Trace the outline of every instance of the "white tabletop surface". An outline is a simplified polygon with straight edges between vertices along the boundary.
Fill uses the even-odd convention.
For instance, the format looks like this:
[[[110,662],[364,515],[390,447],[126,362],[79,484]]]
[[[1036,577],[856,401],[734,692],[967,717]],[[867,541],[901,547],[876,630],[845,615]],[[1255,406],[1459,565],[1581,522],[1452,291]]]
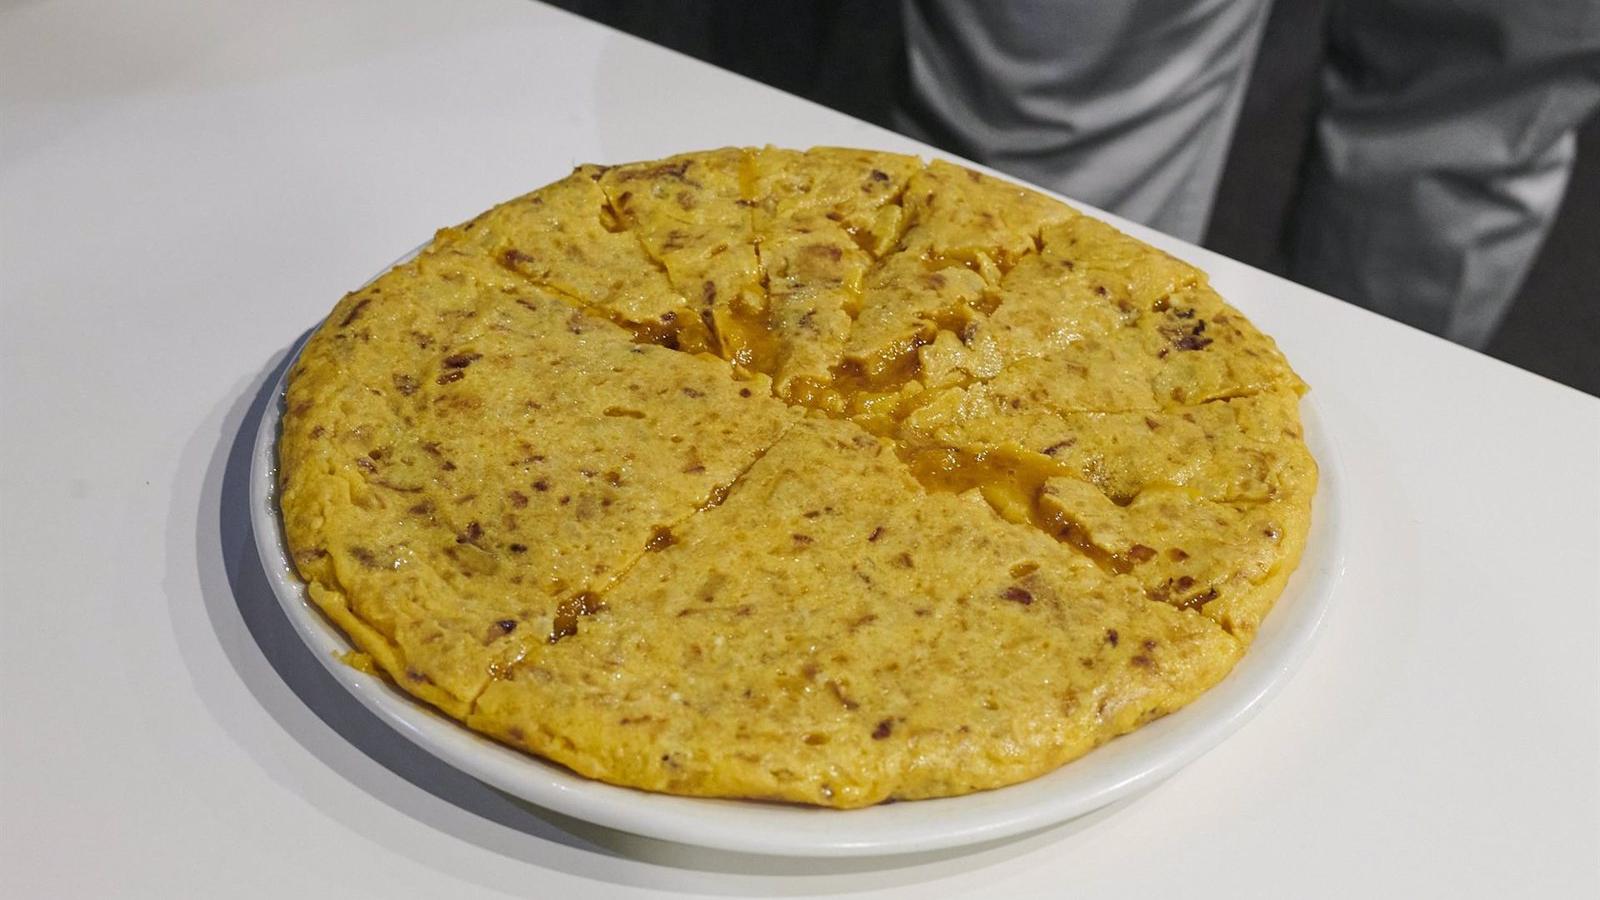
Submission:
[[[561,175],[576,161],[615,162],[725,144],[838,144],[919,150],[905,139],[550,9],[526,2],[10,2],[0,7],[0,896],[89,897],[861,895],[870,896],[1600,896],[1600,401],[1170,239],[1153,239],[1211,271],[1215,284],[1275,337],[1308,383],[1345,462],[1348,568],[1315,650],[1290,684],[1238,734],[1155,790],[1078,822],[996,845],[908,858],[805,862],[717,854],[605,832],[521,805],[408,746],[343,694],[297,641],[267,590],[243,514],[248,441],[269,381],[292,342],[347,290],[445,224]]]

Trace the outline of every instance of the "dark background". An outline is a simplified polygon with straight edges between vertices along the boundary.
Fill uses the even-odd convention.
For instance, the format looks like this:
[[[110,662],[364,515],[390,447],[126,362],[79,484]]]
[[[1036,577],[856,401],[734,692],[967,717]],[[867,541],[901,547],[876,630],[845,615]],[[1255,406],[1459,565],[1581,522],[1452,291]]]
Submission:
[[[820,0],[774,4],[737,0],[677,0],[668,4],[627,0],[549,0],[561,7],[877,124],[888,126],[888,112],[904,62],[897,3]],[[1284,274],[1280,237],[1304,155],[1317,99],[1317,79],[1326,0],[1275,0],[1203,245],[1257,267]],[[1600,397],[1600,117],[1594,117],[1579,135],[1579,160],[1559,216],[1514,305],[1486,352],[1498,358]]]

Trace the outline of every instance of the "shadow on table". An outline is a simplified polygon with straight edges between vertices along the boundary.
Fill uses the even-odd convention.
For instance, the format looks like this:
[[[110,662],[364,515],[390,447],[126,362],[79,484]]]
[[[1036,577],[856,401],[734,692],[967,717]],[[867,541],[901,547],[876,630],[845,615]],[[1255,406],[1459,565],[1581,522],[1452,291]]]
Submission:
[[[979,870],[1054,843],[1116,814],[1128,800],[1048,830],[956,850],[879,857],[815,860],[757,856],[678,845],[603,828],[527,804],[460,771],[423,750],[367,710],[328,673],[303,642],[278,603],[255,547],[249,497],[252,442],[290,357],[284,353],[222,411],[221,438],[211,450],[201,491],[196,544],[207,617],[227,658],[251,694],[294,740],[343,778],[402,814],[502,856],[574,875],[621,884],[720,893],[843,893],[908,884]],[[308,796],[310,801],[349,827],[381,842],[367,821]],[[524,871],[519,879],[488,885],[515,893],[539,889]],[[230,713],[202,691],[213,715],[231,732]],[[489,876],[480,869],[463,865],[455,875],[482,884]]]

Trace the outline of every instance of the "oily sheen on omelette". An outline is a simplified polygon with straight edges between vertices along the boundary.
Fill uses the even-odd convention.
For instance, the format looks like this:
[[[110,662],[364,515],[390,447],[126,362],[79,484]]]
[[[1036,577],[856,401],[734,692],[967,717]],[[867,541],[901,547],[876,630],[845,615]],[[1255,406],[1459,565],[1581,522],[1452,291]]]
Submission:
[[[1297,400],[1305,389],[1271,341],[1214,293],[1202,272],[1044,195],[954,165],[868,151],[729,148],[616,167],[591,166],[440,233],[419,255],[341,300],[292,367],[279,446],[280,503],[290,552],[315,604],[360,648],[353,660],[478,731],[599,780],[673,794],[779,800],[844,808],[985,790],[1035,777],[1190,701],[1223,678],[1246,649],[1298,561],[1308,530],[1317,469],[1302,439]]]

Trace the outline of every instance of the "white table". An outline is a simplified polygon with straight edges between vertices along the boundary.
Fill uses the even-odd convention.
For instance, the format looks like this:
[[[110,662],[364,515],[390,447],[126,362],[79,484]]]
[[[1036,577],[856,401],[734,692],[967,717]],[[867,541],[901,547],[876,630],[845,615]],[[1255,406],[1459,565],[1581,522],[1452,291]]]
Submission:
[[[976,850],[888,860],[782,861],[712,853],[609,833],[521,806],[404,744],[339,691],[297,640],[268,595],[242,516],[247,439],[283,353],[342,293],[444,224],[558,176],[576,161],[621,161],[728,144],[839,144],[922,150],[894,135],[539,5],[520,2],[63,2],[6,3],[0,16],[0,526],[0,894],[7,897],[596,896],[868,894],[878,896],[1600,896],[1600,401],[1186,245],[1138,231],[1209,270],[1224,296],[1270,298],[1242,304],[1308,380],[1347,466],[1348,569],[1313,655],[1283,692],[1237,735],[1154,791],[1076,823]]]

